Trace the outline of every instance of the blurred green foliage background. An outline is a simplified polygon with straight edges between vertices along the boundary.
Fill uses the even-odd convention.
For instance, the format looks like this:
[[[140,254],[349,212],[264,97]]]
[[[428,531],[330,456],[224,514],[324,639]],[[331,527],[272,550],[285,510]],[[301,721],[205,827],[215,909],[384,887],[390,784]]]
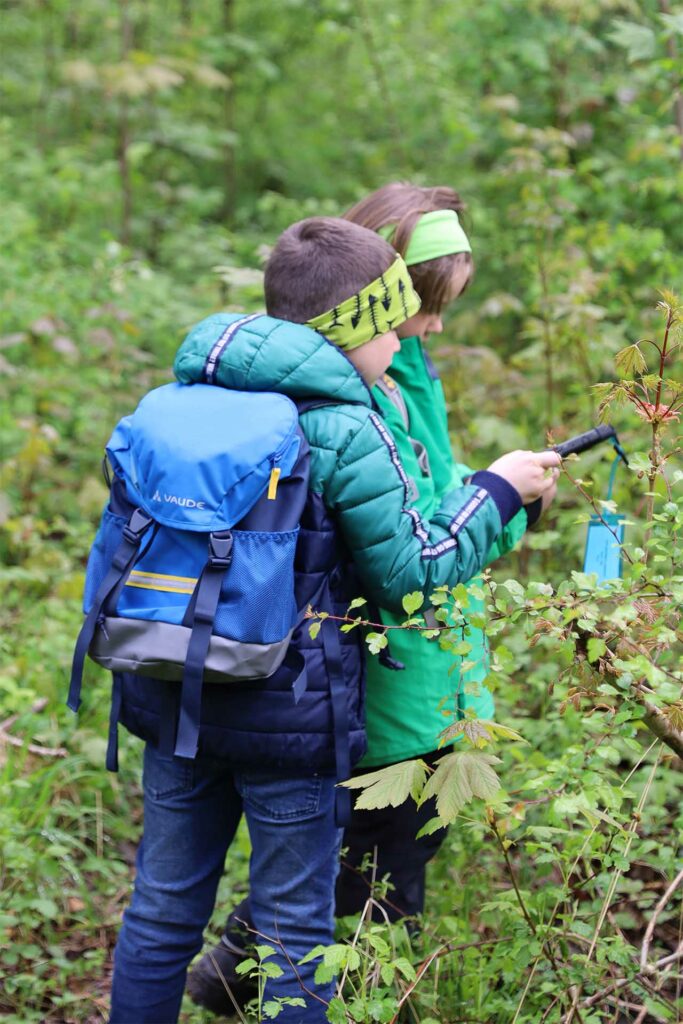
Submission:
[[[448,316],[445,334],[432,343],[449,398],[454,445],[466,461],[482,466],[503,448],[542,446],[549,430],[558,441],[595,422],[593,383],[613,377],[613,354],[652,329],[657,287],[680,288],[683,247],[683,6],[660,0],[225,0],[0,0],[0,291],[0,450],[0,550],[3,586],[0,681],[1,865],[0,928],[6,929],[0,1013],[10,1021],[98,1021],[104,1019],[110,948],[127,890],[139,820],[136,774],[137,743],[125,742],[121,776],[111,779],[102,769],[108,680],[91,666],[90,695],[78,723],[62,708],[87,551],[105,494],[98,459],[114,424],[149,388],[167,380],[176,346],[193,321],[219,308],[258,309],[263,258],[281,230],[300,216],[340,213],[370,190],[392,179],[452,185],[466,198],[477,271],[474,284]],[[570,709],[562,718],[547,691],[558,664],[532,655],[511,638],[510,671],[497,694],[502,715],[535,742],[533,754],[508,754],[504,779],[559,778],[562,787],[584,772],[591,805],[621,807],[619,772],[636,754],[618,739],[583,746],[585,736],[604,727]],[[442,971],[440,1000],[426,994],[421,1019],[510,1021],[533,953],[521,934],[514,954],[472,952]],[[501,866],[477,824],[454,831],[431,896],[435,925],[449,936],[476,940],[496,920],[509,923],[499,903],[480,919],[481,890],[498,890]],[[531,535],[502,575],[558,582],[580,564],[583,535],[575,494],[564,491],[541,533]],[[663,775],[648,791],[652,811],[640,855],[646,868],[625,887],[637,893],[675,864],[680,823],[675,776]],[[533,855],[520,871],[541,915],[549,868]],[[538,809],[537,827],[571,831],[578,804]],[[637,908],[610,932],[617,959],[644,927]],[[243,837],[224,886],[227,901],[243,888],[248,845]],[[615,420],[630,451],[648,446],[644,427],[625,411]],[[608,465],[600,451],[584,458],[581,475],[602,494]],[[617,495],[638,517],[644,498],[635,477],[622,476]],[[547,1005],[542,988],[517,1021],[537,1021]],[[646,1020],[679,1020],[664,1003]],[[546,861],[573,857],[576,836]],[[204,1019],[188,1008],[185,1020]]]

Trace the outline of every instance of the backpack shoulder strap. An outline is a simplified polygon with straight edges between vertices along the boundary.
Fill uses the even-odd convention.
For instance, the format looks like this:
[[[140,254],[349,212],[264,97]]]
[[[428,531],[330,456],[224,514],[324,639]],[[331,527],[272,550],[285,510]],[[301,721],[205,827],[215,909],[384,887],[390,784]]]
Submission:
[[[399,386],[388,374],[384,374],[376,383],[378,390],[387,397],[392,404],[398,411],[401,416],[406,432],[410,430],[410,420],[407,405]]]
[[[405,428],[408,435],[408,439],[415,453],[423,476],[427,477],[431,475],[428,453],[426,448],[422,442],[410,436],[410,421],[408,409],[405,399],[399,386],[388,374],[384,374],[377,382],[375,386],[385,395],[400,414]]]

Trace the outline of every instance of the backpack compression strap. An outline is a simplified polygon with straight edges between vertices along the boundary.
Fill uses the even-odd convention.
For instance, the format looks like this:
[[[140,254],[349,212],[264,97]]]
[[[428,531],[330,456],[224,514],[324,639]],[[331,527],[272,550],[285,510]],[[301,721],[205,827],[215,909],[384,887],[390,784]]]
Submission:
[[[76,713],[79,709],[82,678],[85,659],[104,605],[116,589],[127,577],[138,556],[140,546],[144,535],[153,522],[152,518],[140,508],[135,508],[123,530],[122,539],[112,559],[111,565],[97,591],[90,610],[84,622],[78,637],[74,653],[67,706]]]
[[[201,711],[201,696],[204,667],[209,648],[217,608],[225,572],[232,560],[233,537],[229,530],[209,534],[209,557],[202,572],[187,610],[183,624],[192,626],[183,673],[178,730],[175,752],[175,756],[193,759],[197,753]]]

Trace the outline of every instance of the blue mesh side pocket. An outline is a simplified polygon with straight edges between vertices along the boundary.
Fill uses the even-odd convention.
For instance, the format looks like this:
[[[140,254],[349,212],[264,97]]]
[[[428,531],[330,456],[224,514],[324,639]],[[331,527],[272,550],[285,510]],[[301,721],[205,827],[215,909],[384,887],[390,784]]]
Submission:
[[[224,580],[214,624],[214,633],[246,643],[276,643],[284,638],[294,626],[297,616],[294,588],[294,556],[299,530],[298,526],[295,530],[282,532],[233,531],[232,561]]]
[[[99,529],[89,555],[86,572],[83,603],[83,610],[87,614],[91,606],[96,593],[110,566],[113,557],[121,541],[123,530],[127,521],[127,517],[114,515],[107,505],[103,513]]]

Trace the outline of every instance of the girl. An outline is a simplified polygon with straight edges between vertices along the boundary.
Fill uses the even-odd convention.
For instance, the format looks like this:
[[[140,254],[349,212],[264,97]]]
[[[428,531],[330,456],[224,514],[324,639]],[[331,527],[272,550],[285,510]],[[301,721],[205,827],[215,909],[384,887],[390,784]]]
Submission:
[[[459,220],[465,206],[457,193],[449,187],[424,188],[407,183],[393,183],[380,188],[349,210],[345,218],[383,235],[404,258],[422,303],[420,311],[397,329],[402,348],[373,392],[394,437],[400,458],[414,488],[413,504],[427,518],[448,490],[461,484],[472,472],[455,460],[451,447],[443,388],[426,347],[430,335],[442,333],[442,312],[466,290],[474,271],[470,242]],[[472,648],[466,659],[475,665],[460,676],[452,672],[453,654],[409,631],[392,631],[391,654],[406,667],[400,672],[388,670],[374,658],[368,659],[366,724],[369,749],[356,774],[419,756],[431,765],[448,751],[438,747],[439,735],[449,723],[444,710],[461,719],[468,707],[480,718],[491,719],[494,713],[493,697],[482,683],[488,671],[484,633],[470,624],[467,639]],[[432,800],[418,808],[410,800],[400,806],[371,811],[354,811],[342,845],[347,850],[337,882],[336,915],[360,913],[370,893],[371,878],[390,876],[391,888],[381,905],[391,920],[419,915],[424,910],[425,868],[445,839],[445,828],[416,840],[416,834],[435,813]],[[491,561],[512,548],[542,509],[539,502],[520,510],[489,555]],[[382,611],[383,623],[396,624],[400,619]],[[472,598],[467,612],[481,611]],[[543,504],[552,501],[554,488]],[[362,872],[363,861],[372,865]]]

